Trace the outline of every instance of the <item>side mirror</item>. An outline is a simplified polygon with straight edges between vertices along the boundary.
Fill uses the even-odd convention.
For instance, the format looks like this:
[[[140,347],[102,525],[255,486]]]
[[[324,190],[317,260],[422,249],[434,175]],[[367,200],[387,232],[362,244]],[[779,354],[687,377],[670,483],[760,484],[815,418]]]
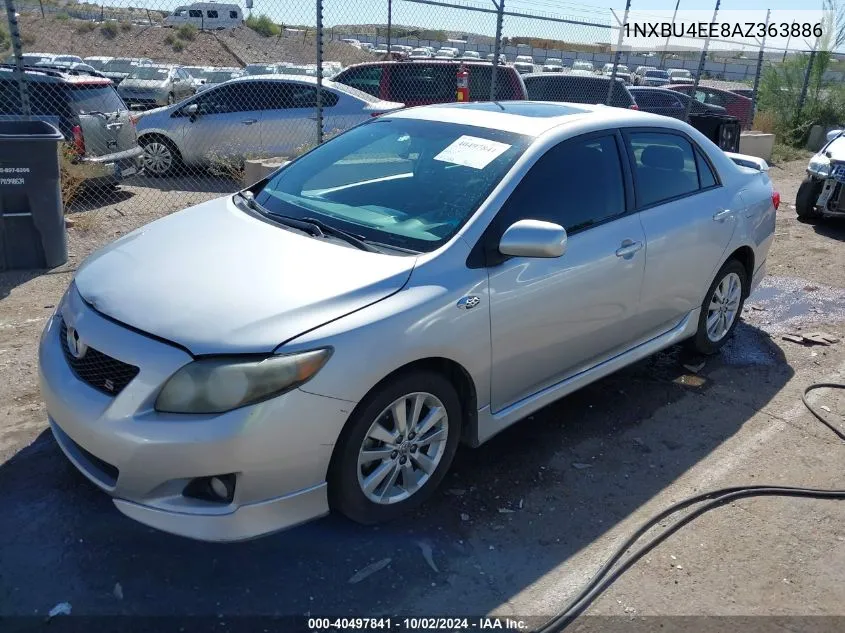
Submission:
[[[198,104],[194,103],[188,105],[183,109],[183,113],[187,116],[189,116],[192,120],[196,118],[199,114],[199,109]]]
[[[503,255],[523,257],[542,258],[554,258],[562,256],[566,250],[567,236],[565,229],[561,225],[543,221],[528,219],[524,219],[516,222],[507,229],[502,236],[499,243],[499,250]]]
[[[836,129],[828,132],[826,136],[826,140],[828,143],[832,141],[837,137],[844,131],[840,129]]]

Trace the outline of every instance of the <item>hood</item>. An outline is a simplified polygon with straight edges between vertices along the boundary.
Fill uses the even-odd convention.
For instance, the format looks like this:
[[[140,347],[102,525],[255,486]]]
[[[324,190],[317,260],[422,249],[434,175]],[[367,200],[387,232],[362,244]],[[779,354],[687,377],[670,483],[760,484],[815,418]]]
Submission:
[[[213,200],[160,219],[121,238],[91,256],[79,270],[74,281],[81,296],[99,312],[131,327],[181,345],[196,355],[235,353],[268,353],[291,338],[381,300],[400,290],[408,280],[416,258],[361,251],[336,241],[309,237],[256,218],[237,208],[229,197]]]

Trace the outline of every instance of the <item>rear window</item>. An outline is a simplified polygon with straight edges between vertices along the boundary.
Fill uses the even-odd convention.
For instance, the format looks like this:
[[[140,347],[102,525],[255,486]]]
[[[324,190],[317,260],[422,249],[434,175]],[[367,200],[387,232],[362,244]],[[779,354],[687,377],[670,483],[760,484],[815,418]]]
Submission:
[[[130,60],[112,60],[105,63],[103,70],[107,72],[126,73],[130,73],[137,67],[137,63]]]
[[[129,75],[129,79],[150,80],[155,80],[162,81],[166,79],[170,73],[169,69],[152,67],[138,67]]]
[[[84,114],[95,112],[111,113],[126,110],[126,107],[118,94],[112,86],[96,85],[75,85],[68,90],[71,106],[77,114]]]
[[[668,75],[666,71],[658,70],[650,70],[645,72],[645,76],[647,77],[664,78],[668,78]]]
[[[338,82],[354,88],[374,96],[379,96],[382,71],[382,66],[376,65],[369,66],[353,67],[340,73],[334,80]]]
[[[592,104],[607,104],[609,81],[598,77],[560,76],[562,77],[531,77],[525,78],[525,82],[529,99],[538,100]],[[609,105],[626,108],[634,104],[634,100],[621,81],[616,81]]]

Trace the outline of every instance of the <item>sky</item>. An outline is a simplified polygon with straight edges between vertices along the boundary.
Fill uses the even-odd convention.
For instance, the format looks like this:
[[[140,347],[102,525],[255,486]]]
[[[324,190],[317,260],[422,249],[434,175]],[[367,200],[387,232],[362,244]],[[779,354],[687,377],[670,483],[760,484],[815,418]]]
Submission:
[[[414,3],[404,0],[393,0],[393,20],[394,24],[423,26],[427,28],[480,33],[488,36],[495,34],[495,15]],[[505,0],[506,11],[549,15],[609,25],[612,18],[609,9],[615,9],[621,17],[625,7],[625,0]],[[503,36],[530,36],[589,43],[612,41],[607,28],[549,22],[506,16],[503,27]],[[388,0],[324,0],[324,22],[326,26],[355,23],[386,23]],[[277,23],[314,25],[315,21],[315,0],[253,0],[253,14],[268,14]],[[794,0],[722,0],[720,14],[727,18],[729,11],[742,11],[753,20],[765,21],[766,10],[794,11],[799,3]],[[636,15],[655,20],[669,20],[676,0],[632,0],[632,9]],[[190,0],[105,0],[108,5],[141,7],[163,10],[190,3]],[[680,0],[680,11],[700,10],[710,19],[716,0]],[[493,8],[492,0],[443,0],[472,6]],[[803,10],[821,9],[822,0],[809,0],[800,4]],[[783,47],[786,41],[777,39],[768,41],[771,46]],[[801,41],[791,43],[792,48],[807,48]],[[244,8],[247,0],[232,0]]]

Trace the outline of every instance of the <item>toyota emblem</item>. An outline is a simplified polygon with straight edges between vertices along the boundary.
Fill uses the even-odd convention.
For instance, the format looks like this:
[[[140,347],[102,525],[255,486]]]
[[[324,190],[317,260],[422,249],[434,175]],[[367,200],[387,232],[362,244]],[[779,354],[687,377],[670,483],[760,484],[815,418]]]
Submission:
[[[87,344],[80,339],[78,332],[74,327],[67,327],[66,340],[69,352],[76,359],[80,359],[84,357],[87,352],[88,348]]]

